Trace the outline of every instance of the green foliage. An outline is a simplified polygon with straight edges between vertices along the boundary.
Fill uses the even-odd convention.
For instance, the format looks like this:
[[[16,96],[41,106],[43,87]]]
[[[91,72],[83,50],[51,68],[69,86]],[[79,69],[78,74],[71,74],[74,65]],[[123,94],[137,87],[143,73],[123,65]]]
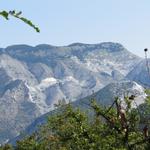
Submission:
[[[140,111],[141,124],[147,124],[150,128],[150,97],[148,92],[149,92],[148,90],[147,94],[148,94],[146,99],[145,102],[146,103],[141,104],[138,108]]]
[[[2,147],[0,147],[0,150],[13,150],[13,147],[9,144],[7,144]]]
[[[147,95],[150,95],[150,89],[146,89],[145,92]]]
[[[35,136],[33,135],[29,137],[27,137],[21,141],[18,141],[17,143],[17,147],[16,145],[15,150],[34,150],[38,149],[38,144],[36,140],[35,141]]]
[[[51,116],[49,118],[47,123],[40,128],[39,132],[34,134],[29,137],[26,137],[24,140],[18,141],[16,147],[13,149],[20,150],[105,150],[109,149],[114,150],[126,150],[130,149],[134,150],[138,149],[142,150],[150,148],[150,141],[149,143],[150,138],[144,135],[140,125],[140,119],[139,110],[130,108],[129,100],[127,97],[126,100],[127,107],[122,110],[123,108],[120,107],[120,101],[117,97],[113,104],[109,107],[103,107],[97,104],[93,99],[90,106],[93,110],[90,116],[78,109],[73,107],[69,104],[62,104],[62,106],[59,105],[59,111]]]
[[[4,10],[5,11],[0,11],[0,16],[1,16],[7,20],[9,19],[9,16],[12,16],[22,21],[30,26],[34,29],[37,31],[35,32],[40,32],[40,29],[31,22],[33,21],[28,20],[28,19],[21,16],[22,12],[21,11],[19,12],[14,11],[16,10],[10,11],[8,12]]]
[[[109,107],[105,107],[98,105],[93,99],[90,105],[92,109],[90,116],[85,112],[84,112],[77,108],[75,108],[70,104],[60,103],[58,106],[58,111],[48,118],[47,123],[40,128],[38,132],[22,140],[17,142],[16,147],[14,147],[14,150],[140,150],[146,150],[150,149],[150,137],[143,133],[143,122],[141,122],[141,116],[139,113],[139,109],[132,109],[130,106],[130,99],[126,97],[125,100],[126,104],[125,108],[121,107],[121,102],[117,97],[113,104]]]

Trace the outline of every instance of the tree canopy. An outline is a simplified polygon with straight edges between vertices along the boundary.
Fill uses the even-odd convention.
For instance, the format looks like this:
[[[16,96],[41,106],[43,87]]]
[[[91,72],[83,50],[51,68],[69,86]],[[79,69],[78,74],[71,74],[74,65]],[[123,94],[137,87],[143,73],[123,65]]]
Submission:
[[[117,97],[111,106],[106,107],[99,105],[93,100],[92,100],[90,105],[91,109],[87,112],[82,110],[82,112],[79,108],[75,108],[70,104],[64,104],[59,107],[57,113],[53,114],[54,115],[49,116],[48,120],[46,124],[40,127],[38,131],[32,134],[17,142],[15,148],[10,145],[6,145],[0,149],[3,150],[36,150],[95,150],[149,150],[150,148],[149,123],[143,115],[145,114],[150,114],[150,107],[149,103],[150,99],[148,98],[145,104],[143,104],[137,108],[131,108],[131,103],[133,99],[125,97],[126,107],[122,108],[120,101]],[[144,106],[142,105],[147,106],[145,110],[141,109],[143,114],[139,113],[139,108]]]

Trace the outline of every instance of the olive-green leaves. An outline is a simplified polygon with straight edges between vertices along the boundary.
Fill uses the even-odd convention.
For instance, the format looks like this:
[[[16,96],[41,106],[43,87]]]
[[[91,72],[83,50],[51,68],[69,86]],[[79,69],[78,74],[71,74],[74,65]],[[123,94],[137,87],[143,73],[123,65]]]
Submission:
[[[8,20],[9,13],[5,11],[1,11],[3,12],[0,12],[0,15],[6,19]]]
[[[4,17],[7,21],[9,18],[9,16],[12,16],[19,19],[30,26],[34,29],[37,31],[35,32],[40,32],[40,29],[31,22],[33,21],[28,20],[28,19],[21,16],[22,12],[21,11],[17,12],[15,10],[11,11],[8,12],[4,10],[5,11],[0,11],[0,16]]]

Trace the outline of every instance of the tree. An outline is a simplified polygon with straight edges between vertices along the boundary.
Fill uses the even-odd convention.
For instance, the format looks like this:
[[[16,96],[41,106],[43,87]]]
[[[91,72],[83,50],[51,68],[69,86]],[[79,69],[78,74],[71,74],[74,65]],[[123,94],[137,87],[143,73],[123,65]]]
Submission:
[[[58,108],[56,113],[49,117],[48,122],[44,125],[41,128],[38,132],[20,141],[18,141],[16,147],[13,149],[18,150],[27,150],[25,149],[34,150],[78,150],[105,150],[109,149],[114,150],[138,150],[136,149],[145,150],[150,150],[150,138],[148,129],[145,130],[145,127],[143,127],[143,122],[141,122],[141,116],[138,109],[131,109],[131,103],[133,99],[125,97],[126,107],[122,107],[119,99],[117,97],[113,103],[110,107],[104,107],[100,105],[96,104],[96,102],[92,99],[90,106],[92,109],[89,113],[81,111],[79,108],[75,108],[70,104],[64,104],[59,107]]]
[[[4,11],[0,11],[0,16],[6,19],[7,20],[9,20],[9,17],[12,16],[22,21],[30,26],[34,29],[37,31],[35,32],[40,32],[40,29],[31,22],[33,21],[31,21],[26,18],[21,16],[22,12],[21,11],[17,12],[15,10],[11,11],[7,12],[9,11],[2,10]]]

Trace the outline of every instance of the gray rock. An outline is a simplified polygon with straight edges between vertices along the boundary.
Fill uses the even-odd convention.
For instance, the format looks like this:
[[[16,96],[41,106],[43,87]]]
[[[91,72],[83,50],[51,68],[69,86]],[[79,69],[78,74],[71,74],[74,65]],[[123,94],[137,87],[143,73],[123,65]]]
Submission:
[[[66,46],[61,47],[43,44],[34,47],[26,45],[14,45],[0,50],[0,120],[0,128],[1,132],[0,137],[0,143],[4,142],[8,139],[11,139],[20,134],[20,132],[26,128],[36,118],[54,109],[54,106],[59,100],[64,99],[74,101],[83,98],[96,92],[113,82],[119,81],[125,77],[142,59],[127,51],[122,45],[118,43],[105,42],[98,44],[90,44],[76,43]]]
[[[150,87],[150,72],[148,72],[148,69],[146,64],[146,60],[142,60],[144,61],[141,61],[138,65],[134,67],[134,69],[130,71],[126,77],[127,78],[131,80],[135,81],[140,84],[146,87]],[[150,69],[150,58],[148,61],[149,67],[149,71]]]

